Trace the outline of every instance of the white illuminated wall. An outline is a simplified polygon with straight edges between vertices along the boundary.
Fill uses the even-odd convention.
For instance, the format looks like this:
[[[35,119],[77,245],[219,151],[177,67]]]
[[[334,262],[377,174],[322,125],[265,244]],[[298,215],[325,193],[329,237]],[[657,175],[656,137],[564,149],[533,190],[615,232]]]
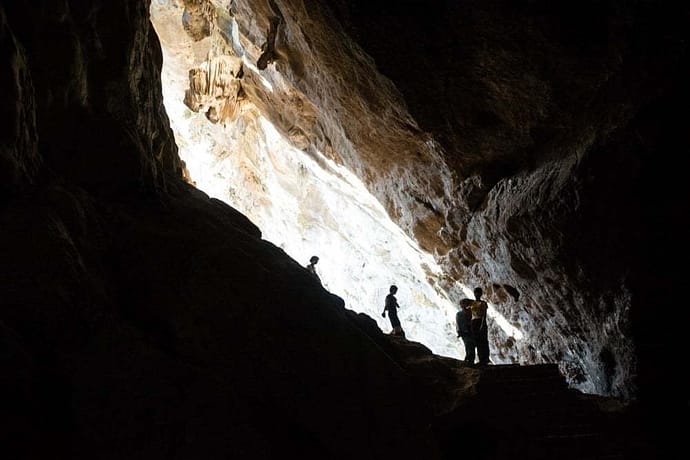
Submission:
[[[392,222],[381,205],[350,172],[332,163],[317,152],[320,161],[291,146],[256,108],[245,106],[237,119],[225,126],[210,123],[203,114],[192,112],[182,102],[188,83],[188,69],[203,62],[213,44],[210,38],[192,44],[181,26],[181,2],[153,1],[151,8],[152,20],[162,42],[164,59],[162,78],[165,104],[182,158],[198,188],[238,209],[260,228],[265,239],[278,246],[304,266],[312,255],[319,255],[318,271],[325,287],[331,292],[343,298],[348,309],[369,314],[385,333],[391,330],[389,320],[380,316],[390,284],[398,285],[399,316],[408,339],[424,344],[436,354],[456,358],[464,356],[460,340],[456,338],[454,320],[456,308],[433,282],[440,274],[440,269],[431,256],[423,251]]]

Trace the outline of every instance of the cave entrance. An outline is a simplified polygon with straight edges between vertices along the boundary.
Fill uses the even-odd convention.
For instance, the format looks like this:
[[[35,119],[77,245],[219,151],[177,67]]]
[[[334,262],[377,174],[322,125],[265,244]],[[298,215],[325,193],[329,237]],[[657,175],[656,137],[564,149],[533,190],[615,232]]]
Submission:
[[[234,18],[220,12],[196,12],[213,15],[217,23],[209,24],[192,16],[181,0],[152,0],[150,9],[152,22],[161,42],[163,53],[162,83],[165,106],[190,182],[210,196],[224,201],[245,215],[260,228],[264,239],[280,247],[290,256],[304,266],[314,254],[320,258],[317,268],[325,288],[343,298],[348,309],[369,314],[384,332],[392,330],[389,321],[380,316],[390,284],[399,286],[400,317],[408,339],[423,343],[436,354],[459,358],[460,346],[456,337],[454,320],[456,309],[438,284],[442,272],[433,257],[425,252],[392,221],[383,207],[354,174],[327,158],[307,137],[291,132],[280,132],[270,120],[292,116],[297,109],[295,91],[272,64],[258,70],[256,55],[252,56],[250,39],[241,36]]]

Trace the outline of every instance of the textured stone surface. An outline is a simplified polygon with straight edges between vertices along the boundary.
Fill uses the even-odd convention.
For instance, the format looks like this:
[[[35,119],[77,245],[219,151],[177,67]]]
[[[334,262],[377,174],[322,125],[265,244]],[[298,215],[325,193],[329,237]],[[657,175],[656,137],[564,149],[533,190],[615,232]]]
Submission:
[[[160,94],[160,49],[148,18],[148,2],[57,1],[1,3],[3,124],[0,134],[0,323],[3,448],[20,450],[13,458],[273,458],[286,453],[303,458],[448,458],[448,436],[458,424],[440,436],[429,427],[444,412],[473,403],[480,371],[462,368],[456,361],[433,356],[420,345],[385,337],[371,319],[343,308],[341,299],[314,285],[301,266],[268,242],[245,216],[185,184]],[[435,116],[424,116],[442,105],[435,98],[415,102],[410,94],[421,80],[397,78],[385,58],[404,44],[396,30],[407,30],[404,16],[384,27],[385,15],[352,14],[341,4],[336,15],[306,7],[315,2],[232,2],[252,60],[277,68],[297,97],[304,93],[317,109],[306,121],[298,110],[281,117],[279,92],[262,94],[258,79],[248,93],[289,138],[290,126],[299,126],[302,145],[313,142],[360,176],[411,235],[432,211],[421,203],[438,203],[448,236],[439,235],[439,257],[453,280],[486,285],[489,298],[526,333],[527,342],[517,346],[492,329],[496,354],[529,362],[560,361],[570,379],[595,392],[630,395],[639,387],[646,422],[665,457],[682,425],[671,425],[667,414],[687,416],[687,397],[673,390],[687,387],[687,379],[673,374],[672,335],[688,316],[678,305],[684,272],[673,265],[685,249],[687,138],[677,111],[687,103],[685,38],[687,11],[611,2],[607,21],[589,30],[593,7],[552,11],[546,2],[523,2],[517,12],[502,3],[462,3],[462,18],[477,21],[453,30],[477,41],[451,39],[476,59],[458,69],[467,87]],[[300,52],[302,25],[322,32],[338,17],[400,89],[373,72],[373,60],[336,34],[306,34],[321,53]],[[540,64],[550,86],[502,77],[521,63]],[[452,11],[434,10],[429,17],[398,10],[428,26],[453,19]],[[487,113],[465,118],[462,100],[473,95],[478,99],[467,111],[497,100]],[[346,91],[326,91],[345,63],[355,77],[341,82]],[[532,109],[546,106],[554,101],[542,125],[539,113],[522,114],[515,105],[523,100]],[[421,60],[409,65],[412,77],[436,75]],[[431,147],[418,125],[439,137],[443,151]],[[444,182],[443,157],[455,173],[452,188]],[[561,452],[535,442],[542,459]],[[436,242],[431,232],[416,231],[431,250]],[[490,399],[511,392],[507,384],[486,394]],[[619,53],[603,54],[598,45],[611,42]],[[459,152],[451,148],[465,133],[469,139]],[[548,413],[530,420],[548,428]],[[516,13],[525,27],[508,29]],[[660,309],[664,323],[648,325]],[[393,170],[379,167],[382,160],[397,164]],[[373,123],[388,129],[366,134]],[[355,19],[375,20],[376,30]],[[381,52],[365,36],[379,38]],[[317,54],[325,59],[314,63],[304,59]],[[516,400],[512,409],[529,411]],[[633,429],[626,435],[644,442]],[[566,63],[554,74],[553,63]]]
[[[422,191],[415,191],[412,205],[418,217],[394,210],[398,219],[404,219],[415,227],[409,236],[402,232],[369,189],[346,168],[332,160],[328,155],[349,153],[333,148],[333,137],[322,139],[314,130],[324,131],[324,120],[330,120],[332,134],[352,149],[353,160],[359,153],[343,131],[351,122],[369,118],[371,131],[394,139],[396,124],[381,125],[360,104],[358,111],[330,111],[315,102],[326,97],[362,99],[350,85],[343,88],[336,86],[343,78],[332,73],[342,64],[334,65],[321,84],[305,93],[276,70],[277,61],[260,70],[253,60],[261,60],[251,51],[262,48],[248,41],[237,22],[240,18],[218,7],[209,37],[196,41],[183,28],[184,8],[182,4],[154,2],[151,6],[151,18],[162,43],[164,59],[162,78],[165,102],[182,158],[188,168],[191,181],[211,196],[223,200],[246,215],[262,229],[264,238],[281,247],[296,260],[303,261],[313,253],[323,256],[319,269],[324,286],[344,299],[349,308],[372,316],[384,331],[390,327],[388,319],[381,317],[382,304],[391,281],[400,285],[401,318],[410,339],[421,341],[437,354],[458,358],[461,351],[452,322],[456,308],[439,287],[438,278],[443,273],[430,254],[421,249],[427,244],[436,244],[439,216]],[[398,194],[407,194],[411,172],[378,184]],[[395,164],[372,163],[365,166],[377,174],[396,168]],[[303,60],[314,63],[326,58],[305,47]],[[236,98],[223,93],[227,81],[239,87]],[[446,180],[445,184],[434,184],[439,190],[451,183],[440,174],[433,179]],[[321,36],[341,45],[320,28]],[[408,197],[395,197],[402,207]],[[386,151],[394,155],[396,146],[391,144]],[[436,165],[430,163],[424,166],[426,172]],[[222,113],[228,115],[219,119],[215,115]],[[221,67],[230,71],[226,76]]]
[[[651,178],[644,172],[656,164],[646,152],[687,143],[676,130],[677,94],[684,94],[685,9],[608,1],[556,6],[548,2],[440,2],[433,7],[412,0],[403,8],[388,2],[325,2],[322,8],[302,8],[302,2],[277,0],[270,2],[218,2],[210,35],[231,56],[243,56],[243,76],[239,79],[244,100],[269,120],[297,148],[322,152],[355,173],[384,205],[393,220],[425,250],[435,255],[445,275],[430,275],[456,302],[465,294],[457,285],[483,285],[499,316],[522,333],[518,340],[492,321],[493,362],[559,362],[571,385],[589,392],[634,397],[637,393],[639,348],[657,347],[661,338],[639,333],[643,306],[653,301],[642,287],[647,265],[662,266],[671,280],[670,264],[637,250],[655,237],[646,222],[659,217],[643,196]],[[673,182],[658,176],[651,187],[675,195]],[[642,128],[651,118],[660,120],[656,128]],[[673,236],[672,219],[660,224]]]

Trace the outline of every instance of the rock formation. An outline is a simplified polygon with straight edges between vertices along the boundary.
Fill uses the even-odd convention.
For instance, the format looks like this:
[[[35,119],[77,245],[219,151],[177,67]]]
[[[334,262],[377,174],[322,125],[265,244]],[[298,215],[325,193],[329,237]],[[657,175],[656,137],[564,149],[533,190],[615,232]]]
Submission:
[[[537,379],[519,368],[472,369],[416,343],[384,335],[375,321],[314,282],[300,264],[275,245],[242,213],[190,185],[166,114],[161,87],[162,52],[146,1],[41,0],[0,4],[0,88],[4,96],[0,148],[0,340],[3,446],[15,458],[278,458],[452,458],[455,442],[469,441],[475,413],[485,429],[475,458],[509,458],[525,449],[529,458],[666,457],[681,426],[669,424],[665,411],[687,416],[686,379],[674,376],[675,331],[688,317],[680,307],[687,203],[683,177],[688,165],[682,114],[688,100],[688,7],[651,2],[575,2],[565,5],[544,1],[395,2],[184,0],[181,26],[193,40],[218,39],[227,52],[205,56],[208,64],[183,75],[191,85],[184,102],[220,130],[249,110],[262,114],[285,140],[314,158],[346,168],[381,202],[391,219],[444,269],[436,285],[457,302],[457,283],[486,286],[488,299],[526,338],[517,342],[492,325],[492,345],[497,361],[536,365]],[[574,426],[567,429],[569,444],[554,442],[554,431],[571,413],[585,416],[590,437],[577,452]],[[506,419],[522,409],[531,430]],[[569,384],[593,395],[567,389],[553,366],[558,365]],[[514,383],[518,399],[502,402]]]

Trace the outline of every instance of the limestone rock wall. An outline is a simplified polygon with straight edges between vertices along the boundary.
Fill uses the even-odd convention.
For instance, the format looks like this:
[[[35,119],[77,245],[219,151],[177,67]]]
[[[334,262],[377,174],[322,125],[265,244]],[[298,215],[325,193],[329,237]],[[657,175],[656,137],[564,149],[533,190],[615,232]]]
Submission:
[[[648,331],[648,307],[683,316],[672,299],[683,296],[672,287],[684,284],[674,266],[675,245],[683,240],[677,218],[689,208],[665,197],[677,196],[688,156],[669,154],[687,149],[688,140],[678,125],[678,115],[688,101],[687,6],[662,2],[512,2],[508,1],[410,2],[399,8],[392,2],[334,1],[327,2],[346,29],[400,90],[415,121],[442,144],[445,162],[457,177],[451,208],[447,210],[442,235],[452,249],[444,259],[451,278],[491,287],[489,296],[503,315],[527,335],[521,344],[493,329],[497,355],[531,361],[559,361],[572,384],[589,391],[629,395],[637,393],[637,383],[647,386],[651,374],[669,365],[667,352],[675,334]]]
[[[525,334],[518,342],[493,326],[492,344],[497,362],[559,362],[572,385],[590,392],[633,396],[637,391],[639,350],[659,345],[658,335],[649,344],[636,323],[650,299],[640,286],[646,264],[659,261],[635,250],[652,236],[644,222],[656,216],[640,193],[645,169],[652,165],[646,151],[662,148],[657,137],[636,138],[640,122],[651,115],[668,119],[664,135],[682,146],[667,108],[673,105],[674,94],[683,92],[686,11],[672,6],[590,2],[555,6],[548,2],[462,2],[437,4],[382,2],[233,2],[227,10],[237,25],[247,58],[278,91],[270,94],[249,82],[246,95],[286,133],[300,133],[300,145],[317,145],[363,178],[401,226],[444,264],[446,289],[457,300],[462,294],[454,284],[483,285],[499,314]],[[311,108],[278,114],[282,97]],[[669,187],[664,177],[655,177],[654,188]]]
[[[655,234],[647,222],[657,217],[651,199],[642,198],[643,173],[654,164],[648,152],[679,143],[671,116],[686,68],[679,61],[684,54],[681,10],[607,2],[555,7],[547,3],[471,2],[427,8],[422,2],[411,2],[406,9],[384,3],[273,1],[260,2],[188,1],[181,21],[194,39],[213,36],[226,47],[227,54],[209,56],[206,69],[193,69],[187,103],[216,123],[233,117],[247,99],[303,150],[318,149],[359,175],[402,228],[443,263],[447,276],[443,283],[454,300],[461,296],[455,284],[483,285],[498,312],[525,335],[519,342],[492,325],[492,346],[495,362],[559,362],[572,385],[593,393],[635,395],[640,351],[657,349],[661,339],[641,332],[644,305],[653,302],[643,280],[650,275],[644,266],[668,267],[671,261],[635,250]],[[220,60],[233,59],[230,77],[211,78]],[[657,175],[651,188],[662,194],[675,182]],[[645,127],[650,118],[669,120],[659,123],[660,135]],[[674,229],[665,210],[663,228]],[[210,90],[223,80],[220,92]],[[661,269],[673,280],[670,269]]]

